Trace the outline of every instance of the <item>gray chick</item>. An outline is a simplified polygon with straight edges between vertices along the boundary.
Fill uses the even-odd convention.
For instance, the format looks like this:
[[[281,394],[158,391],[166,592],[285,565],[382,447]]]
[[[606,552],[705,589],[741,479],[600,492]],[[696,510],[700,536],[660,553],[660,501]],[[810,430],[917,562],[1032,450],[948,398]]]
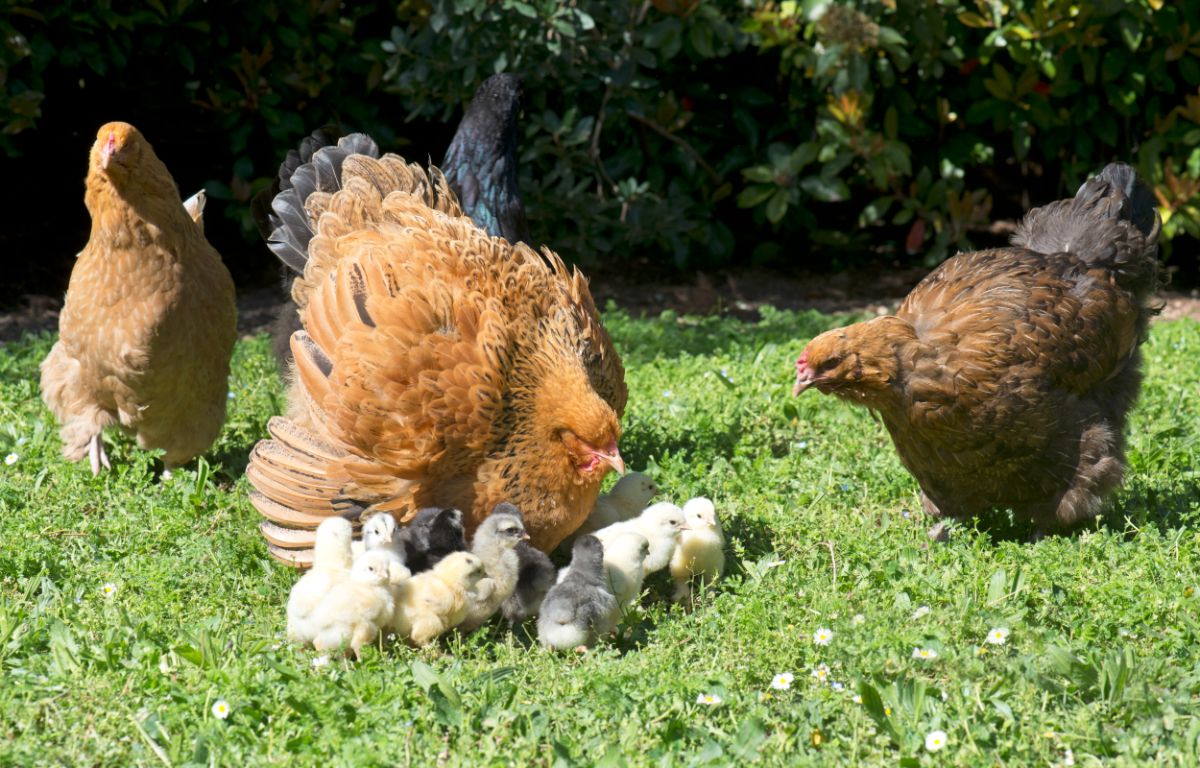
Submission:
[[[413,574],[430,569],[451,552],[468,550],[462,522],[462,514],[458,509],[430,507],[419,511],[409,523],[395,534],[404,548],[406,565]]]
[[[585,647],[613,629],[620,613],[615,597],[605,586],[602,545],[595,536],[585,535],[576,540],[572,550],[572,559],[565,577],[562,582],[552,587],[545,598],[537,622],[539,641],[547,648],[561,650]]]
[[[520,560],[515,550],[518,544],[529,539],[520,510],[510,503],[502,502],[494,507],[492,512],[474,533],[471,550],[482,562],[487,575],[477,583],[467,618],[458,626],[461,631],[470,632],[480,627],[498,611],[502,604],[514,593],[519,575]]]

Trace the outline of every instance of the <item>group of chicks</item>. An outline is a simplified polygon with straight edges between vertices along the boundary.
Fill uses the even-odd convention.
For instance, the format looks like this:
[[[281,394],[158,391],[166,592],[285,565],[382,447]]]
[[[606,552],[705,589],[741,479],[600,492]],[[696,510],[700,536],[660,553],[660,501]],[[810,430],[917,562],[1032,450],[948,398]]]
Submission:
[[[530,545],[520,509],[509,503],[498,504],[467,544],[460,510],[425,508],[407,525],[398,527],[390,513],[375,514],[363,524],[361,543],[353,541],[353,526],[342,517],[328,517],[317,529],[313,567],[292,587],[287,606],[288,640],[324,652],[344,649],[357,658],[362,647],[389,633],[414,646],[425,646],[450,629],[473,632],[499,613],[513,625],[537,615],[537,636],[543,646],[557,650],[586,648],[613,630],[640,596],[646,575],[668,568],[674,585],[672,600],[689,600],[694,580],[712,581],[724,570],[724,537],[712,502],[700,496],[680,507],[670,502],[648,503],[660,490],[648,476],[634,472],[623,477],[602,497],[571,543],[571,563],[559,572],[548,556]]]

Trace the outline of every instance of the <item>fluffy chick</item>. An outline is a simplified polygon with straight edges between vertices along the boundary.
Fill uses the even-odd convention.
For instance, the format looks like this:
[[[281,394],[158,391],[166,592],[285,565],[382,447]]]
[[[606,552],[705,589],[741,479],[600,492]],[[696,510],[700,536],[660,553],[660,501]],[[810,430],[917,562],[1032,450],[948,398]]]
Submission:
[[[451,552],[468,550],[465,538],[462,513],[458,509],[430,507],[420,510],[408,524],[396,533],[404,548],[406,564],[413,574],[430,569]]]
[[[604,552],[603,561],[607,585],[621,607],[629,606],[636,600],[641,591],[645,575],[644,565],[649,553],[650,545],[645,536],[632,531],[615,535],[610,540],[603,542]]]
[[[515,550],[518,544],[529,539],[520,511],[512,504],[501,502],[475,532],[471,552],[482,560],[487,576],[479,581],[467,618],[460,625],[461,630],[466,632],[473,631],[486,622],[514,592],[519,577],[520,561]]]
[[[406,639],[416,646],[425,646],[439,635],[460,624],[467,616],[478,582],[485,574],[482,561],[474,554],[467,552],[451,552],[429,570],[415,574],[399,590],[392,626],[398,637]]]
[[[660,490],[656,483],[648,476],[639,472],[632,472],[621,477],[609,492],[600,496],[597,500],[589,516],[575,533],[576,537],[601,530],[613,524],[631,519],[639,515],[647,506],[652,498],[659,494]]]
[[[397,535],[397,525],[393,517],[387,513],[373,515],[364,523],[362,533],[362,543],[364,552],[378,552],[389,558],[391,565],[391,586],[396,587],[412,575],[406,566],[404,547]]]
[[[397,579],[392,572],[393,560],[386,551],[374,550],[366,552],[355,560],[348,574],[335,584],[316,607],[309,620],[315,631],[312,643],[315,650],[322,652],[344,648],[358,660],[361,647],[374,641],[382,628],[392,621],[395,605],[391,583]]]
[[[588,646],[601,636],[612,630],[621,614],[616,599],[605,585],[602,544],[595,536],[586,535],[577,539],[572,549],[572,559],[564,580],[550,589],[542,605],[537,624],[539,640],[543,646],[556,650],[562,650]]]
[[[556,570],[551,560],[546,554],[525,542],[519,542],[515,550],[519,562],[518,577],[514,593],[502,604],[502,612],[506,620],[513,624],[518,624],[538,613],[546,595],[556,581]]]
[[[287,606],[287,636],[290,641],[300,644],[311,643],[316,635],[310,618],[315,608],[336,584],[347,576],[352,565],[351,542],[353,532],[351,523],[340,517],[332,517],[323,521],[316,530],[313,567],[298,580],[291,590]]]
[[[649,541],[649,554],[644,562],[644,571],[647,575],[666,568],[669,563],[680,537],[681,532],[687,528],[682,508],[670,502],[659,502],[647,508],[637,517],[627,521],[611,525],[595,534],[605,545],[618,535],[629,532],[639,533]]]
[[[670,573],[675,585],[672,599],[678,602],[691,598],[691,579],[698,578],[706,582],[720,577],[725,565],[723,532],[712,501],[704,497],[697,497],[686,502],[683,509],[688,530],[683,531],[670,562]]]

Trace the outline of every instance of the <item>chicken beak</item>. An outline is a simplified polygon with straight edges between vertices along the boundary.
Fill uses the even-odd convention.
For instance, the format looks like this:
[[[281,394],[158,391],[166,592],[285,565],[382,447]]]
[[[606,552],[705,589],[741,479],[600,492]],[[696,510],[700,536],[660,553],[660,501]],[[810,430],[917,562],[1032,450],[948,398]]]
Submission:
[[[611,454],[598,454],[598,457],[603,461],[608,463],[619,475],[624,475],[626,471],[626,467],[624,462],[618,451],[614,450]]]
[[[99,163],[102,170],[106,170],[110,164],[112,156],[116,150],[116,139],[115,134],[110,133],[105,143],[101,148],[100,153],[100,159]]]
[[[798,396],[810,387],[815,383],[815,377],[812,370],[807,363],[807,354],[805,353],[800,356],[796,363],[796,377],[793,389],[793,397]]]

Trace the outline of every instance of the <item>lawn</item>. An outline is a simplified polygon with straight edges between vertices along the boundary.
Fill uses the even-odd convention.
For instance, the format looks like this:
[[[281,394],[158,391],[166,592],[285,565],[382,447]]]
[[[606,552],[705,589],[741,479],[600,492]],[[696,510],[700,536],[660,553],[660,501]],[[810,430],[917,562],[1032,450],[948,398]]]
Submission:
[[[629,615],[619,638],[584,654],[552,654],[500,625],[417,652],[401,647],[365,649],[363,662],[313,666],[314,655],[283,644],[283,606],[295,575],[267,558],[242,473],[248,452],[283,399],[266,337],[238,343],[227,425],[208,456],[161,482],[156,460],[115,437],[109,450],[116,471],[98,477],[61,459],[56,431],[37,394],[37,366],[53,339],[40,336],[0,350],[0,503],[0,765],[733,765],[1180,765],[1200,765],[1200,470],[1200,323],[1159,323],[1147,347],[1146,385],[1131,425],[1128,480],[1105,519],[1075,536],[1025,543],[1028,531],[999,519],[958,530],[947,545],[928,544],[914,482],[902,469],[883,430],[866,412],[814,393],[790,398],[792,364],[805,339],[851,318],[767,311],[761,323],[673,316],[636,320],[610,308],[605,318],[627,365],[630,397],[621,450],[631,467],[647,470],[676,502],[701,494],[714,498],[728,537],[730,573],[687,611],[663,603],[666,581],[651,581],[643,609]],[[772,679],[788,671],[794,678],[787,690],[771,689]],[[931,752],[926,737],[944,731],[944,746]],[[986,642],[997,628],[1009,632],[1003,645]]]

